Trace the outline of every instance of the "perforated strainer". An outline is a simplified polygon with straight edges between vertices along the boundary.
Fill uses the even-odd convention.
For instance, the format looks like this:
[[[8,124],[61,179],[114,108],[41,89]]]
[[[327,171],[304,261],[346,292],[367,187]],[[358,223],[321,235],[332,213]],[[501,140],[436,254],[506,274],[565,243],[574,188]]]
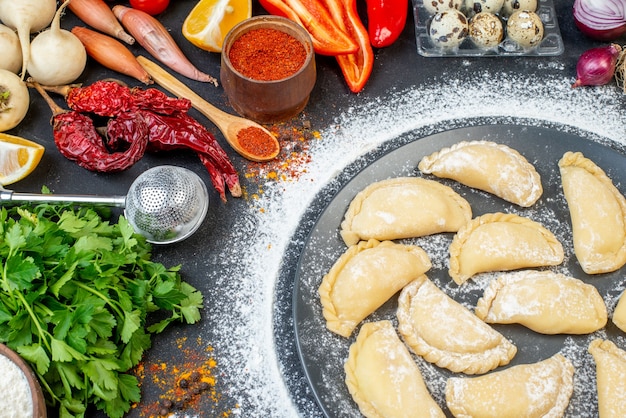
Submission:
[[[200,177],[190,170],[176,166],[162,165],[150,169],[139,175],[131,185],[126,196],[65,195],[57,194],[52,195],[23,193],[18,193],[0,188],[0,203],[17,202],[78,203],[111,206],[124,208],[124,214],[136,232],[146,237],[147,241],[156,244],[168,244],[183,240],[195,232],[204,220],[208,209],[209,198],[206,186]]]

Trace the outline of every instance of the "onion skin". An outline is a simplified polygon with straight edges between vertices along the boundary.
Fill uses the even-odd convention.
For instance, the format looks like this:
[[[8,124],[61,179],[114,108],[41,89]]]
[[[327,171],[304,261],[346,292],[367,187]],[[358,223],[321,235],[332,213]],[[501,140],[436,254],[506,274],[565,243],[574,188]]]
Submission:
[[[73,13],[86,24],[104,33],[114,37],[130,45],[134,44],[135,40],[132,36],[127,33],[122,26],[113,13],[110,7],[102,0],[72,0],[68,6]]]
[[[145,12],[120,5],[115,5],[112,10],[114,14],[123,25],[143,48],[147,51],[155,58],[173,70],[184,76],[197,81],[213,83],[217,87],[217,80],[213,77],[198,70],[187,58],[164,26],[155,18]]]
[[[607,46],[593,48],[586,51],[580,56],[576,66],[577,74],[577,78],[575,82],[572,86],[574,88],[582,86],[598,86],[608,84],[613,78],[615,73],[617,61],[623,48],[616,44],[611,44]]]
[[[140,81],[145,84],[152,84],[153,80],[137,60],[133,53],[120,42],[110,36],[83,27],[75,26],[71,31],[81,42],[84,46],[88,55],[96,61],[105,67],[115,71],[132,77]]]
[[[614,41],[626,33],[626,0],[575,0],[573,7],[573,15],[575,24],[582,33],[592,39],[602,41]]]

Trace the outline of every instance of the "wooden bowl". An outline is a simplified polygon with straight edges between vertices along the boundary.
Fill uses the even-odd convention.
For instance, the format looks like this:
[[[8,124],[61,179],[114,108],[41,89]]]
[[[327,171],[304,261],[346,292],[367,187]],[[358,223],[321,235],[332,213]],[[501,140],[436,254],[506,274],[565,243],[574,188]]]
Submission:
[[[47,413],[45,399],[38,378],[28,364],[14,351],[9,348],[5,345],[0,343],[0,355],[4,356],[14,363],[23,373],[29,386],[32,401],[33,411],[33,418],[47,418]]]
[[[221,58],[220,81],[234,110],[242,116],[260,123],[274,123],[286,120],[299,114],[305,107],[316,81],[316,75],[315,56],[310,36],[304,28],[288,19],[279,16],[263,15],[247,19],[232,28],[226,36],[223,45]],[[230,54],[233,43],[241,36],[252,30],[263,28],[275,29],[292,36],[302,43],[306,52],[306,57],[302,66],[293,74],[285,78],[267,81],[255,79],[245,75],[235,69],[231,61]],[[282,62],[274,62],[271,66],[280,66]]]

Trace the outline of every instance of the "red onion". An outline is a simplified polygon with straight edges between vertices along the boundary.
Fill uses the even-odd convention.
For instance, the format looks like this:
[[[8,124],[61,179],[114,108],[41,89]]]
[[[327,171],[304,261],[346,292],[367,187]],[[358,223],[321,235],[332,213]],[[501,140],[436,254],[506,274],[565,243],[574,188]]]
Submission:
[[[576,68],[577,74],[577,78],[572,87],[587,86],[597,86],[607,84],[613,77],[615,73],[616,64],[622,50],[620,46],[616,44],[611,44],[607,46],[593,48],[586,51],[579,57]]]
[[[593,39],[604,41],[613,41],[626,33],[626,0],[575,0],[573,8],[573,15],[576,26],[586,35]]]

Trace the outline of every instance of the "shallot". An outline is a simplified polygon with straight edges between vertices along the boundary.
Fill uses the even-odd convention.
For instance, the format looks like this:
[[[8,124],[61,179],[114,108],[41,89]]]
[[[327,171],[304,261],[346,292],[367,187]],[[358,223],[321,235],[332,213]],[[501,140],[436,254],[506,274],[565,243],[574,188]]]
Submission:
[[[595,86],[604,85],[611,81],[615,73],[616,65],[622,49],[618,44],[611,44],[607,46],[593,48],[586,51],[579,57],[576,68],[577,74],[577,78],[572,87],[589,86]]]
[[[188,59],[164,26],[155,18],[145,12],[120,5],[115,5],[112,10],[116,17],[120,20],[122,24],[134,37],[139,44],[154,57],[170,68],[184,76],[194,80],[205,82],[210,82],[217,86],[217,80],[212,76],[202,72],[195,67]]]
[[[68,7],[73,13],[85,23],[101,32],[114,37],[130,45],[134,44],[135,40],[132,36],[127,33],[122,26],[113,13],[110,7],[102,0],[72,0]]]
[[[611,41],[615,40],[626,33],[626,0],[575,0],[573,7],[573,15],[575,24],[584,34],[593,39],[603,41]]]
[[[30,34],[41,30],[47,27],[52,21],[56,11],[56,0],[0,0],[0,20],[7,26],[17,31],[20,42],[22,53],[22,67],[21,72],[23,81],[25,76],[30,58]]]
[[[103,66],[118,72],[135,78],[145,84],[150,84],[153,82],[150,76],[137,60],[133,53],[120,42],[109,36],[89,29],[84,27],[76,26],[70,31],[83,43],[88,55]]]
[[[26,85],[17,74],[5,69],[0,69],[0,133],[9,130],[17,126],[23,119],[28,112],[30,100],[29,91]]]
[[[14,73],[18,74],[22,65],[22,56],[21,47],[18,36],[15,31],[4,25],[0,24],[0,50],[3,54],[3,58],[0,62],[0,68],[8,70]]]
[[[38,34],[31,43],[30,48],[31,58],[26,69],[34,81],[44,85],[54,85],[67,84],[76,80],[82,73],[86,65],[87,56],[85,48],[79,39],[69,31],[60,28],[61,14],[71,0],[65,0],[56,13],[49,29]]]

